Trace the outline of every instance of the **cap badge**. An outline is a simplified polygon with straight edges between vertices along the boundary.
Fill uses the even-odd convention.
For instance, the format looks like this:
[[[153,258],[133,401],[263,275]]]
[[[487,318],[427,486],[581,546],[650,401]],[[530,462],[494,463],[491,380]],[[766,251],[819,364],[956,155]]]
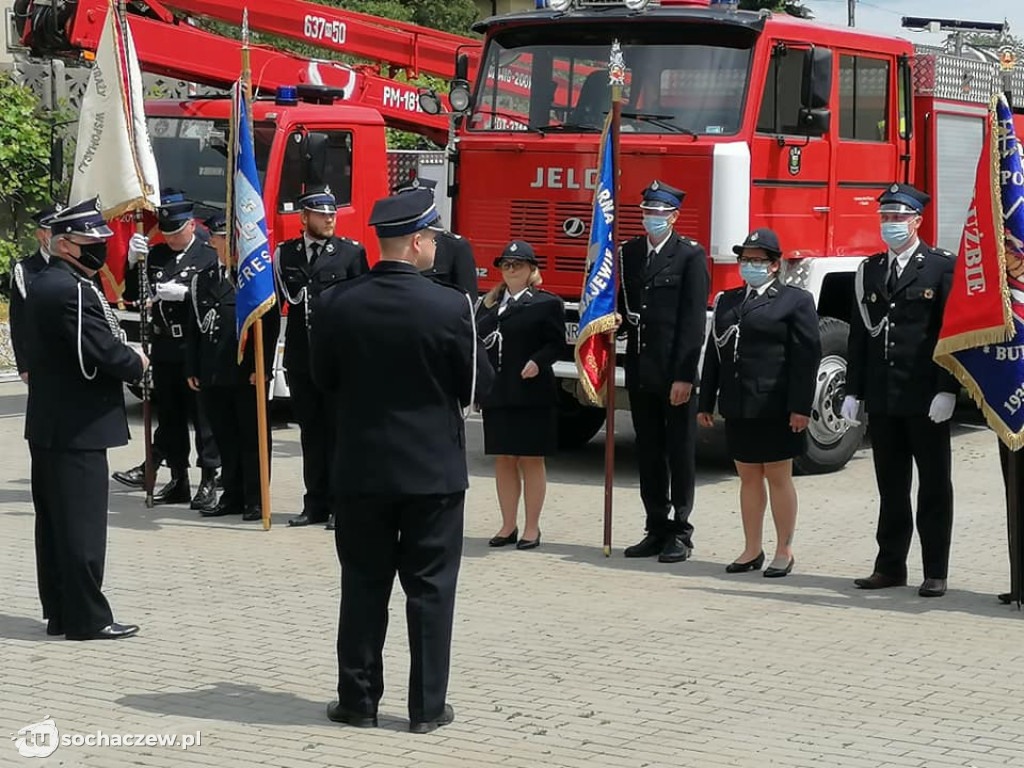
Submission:
[[[755,232],[750,236],[750,241],[755,242],[759,240],[759,233]]]
[[[890,188],[889,190],[891,193],[895,193],[899,192],[899,185],[894,183]]]
[[[651,185],[651,190],[656,191],[659,189],[659,183],[656,179]]]
[[[324,193],[327,194],[332,194],[332,192],[329,186],[327,185],[325,185],[324,189]]]
[[[517,252],[518,250],[518,244],[514,243],[510,245],[509,250],[511,252]]]

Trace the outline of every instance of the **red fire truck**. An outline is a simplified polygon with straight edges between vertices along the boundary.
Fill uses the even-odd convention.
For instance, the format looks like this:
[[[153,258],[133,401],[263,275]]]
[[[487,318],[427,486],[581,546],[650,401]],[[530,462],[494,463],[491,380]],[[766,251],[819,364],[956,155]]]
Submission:
[[[922,237],[955,253],[972,193],[988,101],[1004,86],[996,64],[919,51],[905,40],[776,15],[709,6],[709,0],[605,1],[549,0],[549,8],[486,19],[474,27],[486,37],[475,84],[453,80],[450,100],[463,109],[449,167],[455,229],[473,242],[484,287],[500,278],[489,265],[510,238],[528,239],[540,255],[545,287],[574,303],[582,287],[596,170],[597,138],[610,102],[606,64],[613,39],[621,43],[628,75],[623,108],[620,235],[625,238],[641,234],[640,190],[655,177],[687,191],[676,229],[707,246],[714,294],[740,283],[732,248],[754,227],[774,227],[784,246],[787,281],[810,290],[818,305],[823,348],[807,454],[797,462],[805,473],[842,468],[863,437],[838,415],[845,382],[847,336],[853,297],[853,275],[861,258],[881,250],[875,198],[895,180],[909,180],[932,195]],[[565,358],[556,368],[563,385],[562,439],[568,444],[588,441],[603,424],[603,411],[580,405],[570,345],[576,329],[569,325]],[[1024,69],[1012,71],[1013,91],[1024,95]]]

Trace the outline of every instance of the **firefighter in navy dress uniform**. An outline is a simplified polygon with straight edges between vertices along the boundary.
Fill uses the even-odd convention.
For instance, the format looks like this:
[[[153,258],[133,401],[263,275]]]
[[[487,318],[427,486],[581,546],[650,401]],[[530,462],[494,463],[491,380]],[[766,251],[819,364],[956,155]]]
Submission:
[[[481,400],[486,454],[495,456],[495,478],[503,525],[489,543],[492,548],[515,544],[518,549],[532,549],[540,545],[539,519],[546,493],[545,456],[557,453],[557,384],[551,367],[565,347],[564,305],[557,296],[539,289],[541,278],[533,248],[526,241],[516,240],[508,244],[493,265],[501,270],[502,282],[484,296],[477,317],[478,332],[488,350],[489,359],[495,371],[495,381],[487,396]],[[518,537],[517,515],[521,495],[524,501],[526,516],[522,539]]]
[[[479,290],[474,253],[470,241],[459,235],[446,230],[439,233],[436,239],[436,255],[434,263],[430,268],[424,270],[423,274],[436,282],[456,287],[475,299]],[[393,189],[393,194],[399,194],[420,189],[426,189],[434,193],[437,181],[416,178]]]
[[[644,190],[641,207],[646,234],[622,244],[620,306],[624,311],[627,342],[625,373],[637,443],[641,498],[646,512],[646,534],[641,541],[625,550],[625,557],[657,557],[661,563],[686,561],[692,550],[692,525],[689,520],[695,494],[696,399],[692,397],[705,330],[708,296],[710,288],[706,255],[703,246],[672,231],[685,193],[657,180]]]
[[[762,547],[763,517],[769,497],[777,535],[775,556],[763,575],[770,578],[788,576],[794,565],[792,543],[797,517],[797,495],[792,479],[792,460],[803,452],[821,353],[817,313],[811,294],[779,282],[782,253],[776,234],[771,229],[756,229],[742,245],[734,246],[745,285],[722,293],[715,302],[713,322],[705,348],[699,396],[698,424],[711,427],[716,403],[725,421],[727,445],[741,480],[740,501],[746,547],[740,557],[725,569],[730,573],[760,570],[765,559]]]
[[[129,305],[138,305],[140,287],[139,282],[139,265],[145,263],[149,253],[149,241],[144,235],[136,233],[130,238],[124,280],[123,301]],[[145,483],[145,461],[129,469],[112,473],[112,478],[121,484],[133,488],[143,488]],[[166,437],[158,420],[154,433],[152,452],[155,477],[159,472],[159,467],[167,462],[162,450]],[[184,191],[168,187],[161,190],[160,197],[162,206],[168,207],[188,203]],[[215,498],[211,499],[212,490],[208,487],[196,495],[194,509],[208,508]],[[197,239],[206,243],[208,236],[203,228],[196,228],[193,233]],[[198,417],[203,425],[208,424],[204,411],[200,410]],[[155,407],[160,395],[154,390],[151,395]],[[208,434],[209,426],[203,426]],[[152,341],[152,329],[149,335]]]
[[[36,515],[36,555],[40,595],[48,633],[78,640],[123,638],[137,633],[138,626],[116,623],[102,589],[105,559],[108,505],[107,448],[127,444],[129,438],[122,383],[140,381],[149,362],[125,344],[116,318],[92,278],[107,259],[105,240],[111,236],[95,198],[63,210],[51,219],[52,235],[50,264],[34,281],[25,308],[30,341],[28,349],[29,391],[25,431],[32,457],[32,492]]]
[[[917,526],[921,542],[924,578],[918,593],[923,597],[937,597],[945,594],[953,515],[950,426],[959,384],[952,375],[932,361],[945,305],[953,281],[954,255],[929,246],[919,239],[918,232],[929,196],[909,185],[896,183],[879,197],[882,237],[889,249],[862,262],[855,277],[855,293],[850,335],[848,372],[842,416],[855,423],[862,401],[870,420],[871,443],[880,502],[877,536],[879,551],[872,576],[854,581],[859,589],[877,589],[907,584],[907,559],[915,521],[910,496],[913,464],[918,470]]]
[[[190,505],[193,510],[212,510],[216,504],[216,472],[220,464],[219,452],[205,410],[200,404],[197,394],[189,388],[185,371],[185,332],[191,307],[189,292],[193,277],[218,263],[216,253],[207,240],[197,237],[192,202],[186,201],[165,203],[158,209],[158,225],[165,239],[150,250],[146,264],[149,285],[154,294],[151,314],[154,399],[159,427],[155,436],[155,450],[166,462],[171,472],[171,481],[154,496],[154,504],[189,503],[191,494],[188,472],[190,448],[189,423],[193,425],[198,465],[202,472],[201,483]],[[129,247],[131,253],[142,249],[145,237],[134,234]]]
[[[260,492],[257,405],[253,344],[248,342],[241,365],[237,359],[236,306],[237,279],[227,241],[227,223],[224,214],[216,214],[204,222],[210,233],[210,243],[218,255],[218,264],[196,274],[190,290],[191,310],[186,335],[186,373],[189,386],[198,393],[208,415],[220,453],[223,492],[216,506],[201,513],[205,516],[243,514],[243,520],[249,521],[262,519]],[[265,355],[264,359],[263,386],[267,389],[273,366],[273,355],[280,325],[276,304],[261,317]],[[270,441],[268,418],[268,445]]]
[[[299,424],[305,492],[302,512],[287,521],[293,527],[328,522],[331,512],[330,471],[334,449],[332,408],[329,397],[314,384],[310,371],[307,314],[308,303],[321,284],[362,275],[369,270],[365,248],[356,241],[335,236],[336,201],[329,187],[310,188],[298,201],[304,230],[302,236],[279,244],[273,258],[280,306],[288,305],[285,327],[284,363],[292,408]]]
[[[471,299],[459,291],[432,283],[421,275],[433,256],[438,216],[431,193],[421,190],[378,200],[369,219],[381,242],[381,259],[367,275],[326,288],[313,302],[310,333],[312,371],[317,384],[336,398],[336,452],[332,466],[337,520],[335,543],[342,568],[338,650],[339,671],[338,700],[327,706],[329,719],[362,727],[375,726],[383,685],[383,660],[389,598],[396,572],[406,594],[411,668],[408,693],[409,730],[423,734],[453,721],[454,712],[446,702],[455,593],[462,546],[464,497],[468,485],[463,410],[473,403],[474,381],[483,393],[494,375],[474,329]]]
[[[35,236],[38,244],[37,250],[14,264],[11,281],[12,285],[9,307],[9,323],[11,342],[18,372],[23,381],[27,381],[27,351],[25,347],[25,340],[28,334],[23,327],[24,306],[29,288],[34,280],[47,266],[50,256],[49,248],[51,233],[49,220],[63,208],[59,204],[38,212],[31,217],[36,224]]]

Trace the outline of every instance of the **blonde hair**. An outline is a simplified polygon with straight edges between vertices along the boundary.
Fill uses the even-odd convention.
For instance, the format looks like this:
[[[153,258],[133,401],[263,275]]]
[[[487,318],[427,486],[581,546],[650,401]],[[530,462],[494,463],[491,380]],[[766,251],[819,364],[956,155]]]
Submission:
[[[483,297],[483,307],[490,308],[498,304],[502,299],[507,289],[506,283],[502,280],[489,290]],[[531,274],[527,284],[528,287],[536,287],[542,284],[542,278],[539,269],[536,265],[531,264]]]

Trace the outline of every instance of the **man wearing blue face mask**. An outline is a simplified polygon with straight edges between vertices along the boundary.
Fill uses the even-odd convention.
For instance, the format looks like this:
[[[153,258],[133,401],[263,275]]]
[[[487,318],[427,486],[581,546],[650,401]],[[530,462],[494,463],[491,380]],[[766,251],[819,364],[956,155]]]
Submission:
[[[673,229],[685,193],[657,180],[644,190],[641,208],[646,236],[636,237],[622,245],[620,304],[626,319],[627,346],[625,373],[637,443],[641,496],[646,514],[646,534],[639,543],[624,550],[626,558],[658,556],[659,561],[669,563],[685,561],[692,551],[692,525],[688,522],[694,499],[696,430],[695,398],[691,398],[703,341],[710,281],[705,250],[695,241],[679,236]]]
[[[910,495],[913,464],[918,470],[917,526],[921,540],[924,580],[919,589],[921,597],[938,597],[945,594],[952,526],[952,501],[950,424],[959,385],[955,378],[932,360],[953,275],[954,255],[927,245],[917,237],[928,195],[909,185],[894,183],[879,197],[882,238],[889,250],[862,261],[855,278],[855,295],[850,334],[847,382],[841,416],[855,424],[862,400],[870,417],[872,450],[880,500],[877,538],[879,549],[872,575],[854,581],[859,589],[879,589],[907,584],[907,557],[915,525]]]

